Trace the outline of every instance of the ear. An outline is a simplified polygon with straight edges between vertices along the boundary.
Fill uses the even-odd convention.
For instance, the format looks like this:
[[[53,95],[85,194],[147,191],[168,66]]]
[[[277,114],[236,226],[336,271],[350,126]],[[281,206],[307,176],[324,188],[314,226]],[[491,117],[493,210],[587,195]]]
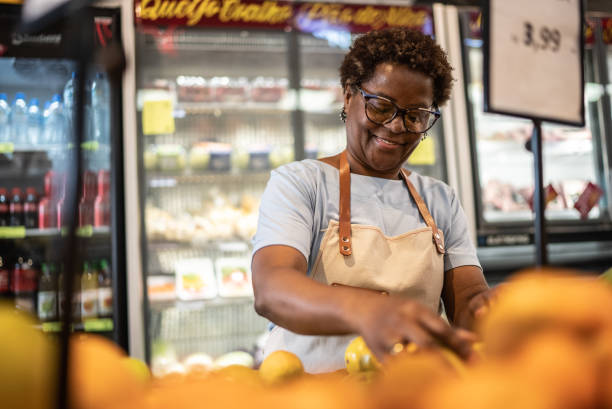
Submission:
[[[344,97],[344,106],[347,111],[348,109],[349,103],[351,98],[354,96],[352,85],[349,83],[347,83],[344,89],[343,95]]]

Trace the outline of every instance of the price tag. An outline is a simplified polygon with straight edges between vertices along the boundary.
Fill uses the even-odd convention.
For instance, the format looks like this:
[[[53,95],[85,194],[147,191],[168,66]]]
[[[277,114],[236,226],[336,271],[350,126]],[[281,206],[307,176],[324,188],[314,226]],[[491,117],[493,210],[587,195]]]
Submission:
[[[484,16],[485,32],[485,111],[583,126],[584,120],[583,52],[582,9],[581,0],[490,0]]]
[[[435,152],[435,146],[434,139],[430,138],[426,138],[421,142],[413,152],[408,159],[408,164],[415,165],[435,165],[436,161]]]
[[[42,323],[42,331],[45,332],[57,332],[61,331],[62,326],[61,322],[46,322]]]
[[[172,102],[169,100],[159,100],[155,101],[144,101],[142,116],[143,133],[145,135],[170,134],[175,132],[175,126],[173,114]]]
[[[107,319],[88,319],[84,320],[83,325],[84,331],[89,332],[109,332],[113,330],[113,320],[109,318]]]
[[[92,237],[93,235],[93,226],[91,225],[86,225],[84,226],[78,227],[76,231],[76,235],[79,237]]]
[[[10,142],[6,142],[4,143],[0,143],[0,153],[13,153],[14,151],[14,144]]]
[[[9,239],[18,239],[26,237],[26,231],[25,226],[10,226],[6,227],[0,227],[0,238]]]
[[[81,148],[84,150],[96,152],[99,148],[99,142],[97,141],[86,141],[81,144]]]

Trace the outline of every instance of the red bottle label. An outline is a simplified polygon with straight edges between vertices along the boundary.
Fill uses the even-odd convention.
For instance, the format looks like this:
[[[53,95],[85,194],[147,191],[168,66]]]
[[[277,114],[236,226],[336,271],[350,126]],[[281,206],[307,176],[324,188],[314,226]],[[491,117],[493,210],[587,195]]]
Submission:
[[[9,281],[10,283],[9,276],[10,278],[9,270],[5,269],[0,269],[0,294],[7,293],[8,293],[10,289],[9,286]]]

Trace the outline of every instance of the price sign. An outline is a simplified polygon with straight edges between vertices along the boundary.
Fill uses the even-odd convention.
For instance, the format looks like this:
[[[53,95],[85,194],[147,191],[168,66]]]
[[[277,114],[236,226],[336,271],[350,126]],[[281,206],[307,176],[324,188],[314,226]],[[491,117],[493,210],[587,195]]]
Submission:
[[[583,54],[582,5],[581,0],[490,0],[483,17],[485,46],[485,111],[582,126],[584,125],[583,82]]]

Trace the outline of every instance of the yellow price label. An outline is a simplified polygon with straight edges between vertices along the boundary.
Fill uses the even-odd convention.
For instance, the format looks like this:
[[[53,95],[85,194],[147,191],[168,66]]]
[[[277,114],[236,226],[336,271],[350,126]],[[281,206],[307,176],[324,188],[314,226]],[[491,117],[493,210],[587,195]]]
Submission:
[[[175,132],[175,124],[173,114],[173,108],[171,100],[159,100],[157,101],[144,101],[142,116],[143,132],[144,135],[170,134]]]
[[[11,142],[6,142],[4,143],[0,143],[0,153],[13,153],[14,151],[14,144]]]
[[[76,233],[77,237],[92,237],[93,235],[93,226],[91,225],[87,225],[77,228]]]
[[[88,319],[84,320],[83,325],[85,332],[109,332],[113,330],[113,320],[108,318],[102,319]]]
[[[4,227],[0,227],[0,238],[11,239],[17,239],[26,237],[26,231],[25,226],[8,226]]]
[[[60,322],[46,322],[42,323],[42,331],[45,332],[57,332],[61,331],[62,323]]]
[[[86,141],[81,144],[81,148],[84,150],[96,152],[99,148],[99,142],[97,141]]]
[[[427,138],[421,142],[413,152],[408,159],[408,164],[415,165],[433,165],[436,163],[435,146],[435,141],[431,138]]]

